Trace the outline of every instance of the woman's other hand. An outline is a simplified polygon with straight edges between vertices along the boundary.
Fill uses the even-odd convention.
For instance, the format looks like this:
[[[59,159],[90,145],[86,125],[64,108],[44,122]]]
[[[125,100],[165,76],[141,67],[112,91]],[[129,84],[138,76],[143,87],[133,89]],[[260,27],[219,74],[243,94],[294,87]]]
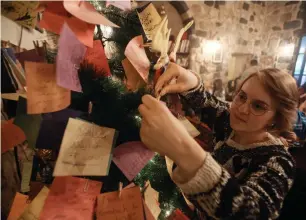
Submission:
[[[166,106],[156,99],[149,95],[145,95],[142,99],[143,104],[139,105],[139,111],[142,116],[142,122],[140,132],[140,136],[143,143],[150,149],[163,155],[166,155],[170,158],[185,172],[189,174],[194,174],[203,163],[206,153],[188,133],[184,126],[172,114]]]
[[[193,89],[197,87],[199,83],[199,80],[197,76],[189,71],[178,65],[174,63],[170,62],[168,66],[166,71],[160,76],[155,87],[156,94],[156,97],[162,96],[169,93],[181,93]]]

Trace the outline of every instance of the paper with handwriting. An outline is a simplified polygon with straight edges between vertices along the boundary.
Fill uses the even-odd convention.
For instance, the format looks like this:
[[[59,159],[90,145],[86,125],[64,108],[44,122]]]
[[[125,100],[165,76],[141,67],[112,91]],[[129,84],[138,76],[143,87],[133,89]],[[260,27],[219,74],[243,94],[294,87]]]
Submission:
[[[77,220],[92,219],[94,212],[94,208],[97,196],[99,195],[102,185],[102,183],[100,182],[87,179],[74,177],[68,176],[70,177],[56,177],[53,182],[50,188],[50,191],[45,202],[44,206],[39,219],[43,220],[60,219],[72,219]]]
[[[59,40],[59,47],[57,57],[56,66],[56,70],[57,84],[62,87],[78,92],[81,92],[82,90],[78,76],[78,70],[83,59],[86,51],[86,47],[77,39],[75,35],[65,22]]]
[[[93,64],[94,66],[98,71],[98,73],[104,73],[103,75],[107,76],[111,75],[111,72],[109,66],[102,43],[100,40],[95,40],[93,44],[93,48],[88,48],[85,55],[85,61],[89,63],[89,64]]]
[[[27,83],[27,114],[35,114],[53,112],[61,110],[68,107],[70,104],[71,94],[70,90],[61,87],[57,85],[56,80],[56,73],[54,64],[40,63],[30,62],[26,62],[25,67]]]
[[[111,159],[111,154],[116,132],[114,129],[103,127],[81,120],[70,118],[67,125],[62,142],[59,155],[55,167],[53,175],[56,176],[68,176],[72,175],[81,176],[103,176],[108,175]]]
[[[139,18],[146,36],[149,40],[152,40],[152,37],[155,33],[157,29],[158,25],[162,20],[161,17],[157,11],[155,7],[152,3],[149,3],[147,7],[142,11],[138,13]]]
[[[157,219],[161,211],[158,200],[159,200],[159,192],[158,192],[152,188],[150,183],[149,180],[146,184],[144,194],[144,199],[146,204],[148,208],[151,212],[153,215],[155,219]]]
[[[124,53],[128,60],[129,60],[146,83],[147,83],[150,66],[150,62],[145,52],[143,45],[143,39],[141,35],[133,38],[127,45]]]
[[[3,153],[7,151],[17,145],[20,144],[26,140],[26,137],[22,129],[12,123],[12,121],[5,121],[1,123],[1,153]]]
[[[145,146],[142,142],[138,141],[133,141],[135,142],[129,142],[122,144],[114,149],[113,160],[114,162],[117,166],[130,181],[141,171],[148,162],[149,160],[153,158],[155,153],[145,147]]]
[[[45,185],[43,188],[35,198],[30,204],[24,211],[20,217],[19,216],[18,220],[36,220],[40,219],[39,217],[44,205],[44,204],[49,192],[49,190]]]
[[[88,23],[93,24],[101,24],[107,26],[115,27],[119,27],[119,26],[110,21],[105,17],[101,13],[97,12],[93,5],[86,1],[81,0],[69,1],[67,1],[67,0],[63,2],[65,9],[70,13],[79,19]]]
[[[126,77],[126,85],[128,89],[133,91],[136,90],[146,84],[145,83],[145,82],[131,63],[126,57],[122,62],[122,66],[123,66]]]
[[[138,186],[130,188],[122,189],[120,197],[118,191],[105,193],[98,195],[97,211],[96,212],[97,220],[106,220],[104,219],[111,220],[124,219],[143,220],[144,218],[143,206],[140,189]]]
[[[17,192],[14,198],[13,204],[12,204],[10,212],[8,217],[7,220],[14,220],[18,219],[18,218],[24,211],[28,205],[27,200],[28,202],[28,196]]]

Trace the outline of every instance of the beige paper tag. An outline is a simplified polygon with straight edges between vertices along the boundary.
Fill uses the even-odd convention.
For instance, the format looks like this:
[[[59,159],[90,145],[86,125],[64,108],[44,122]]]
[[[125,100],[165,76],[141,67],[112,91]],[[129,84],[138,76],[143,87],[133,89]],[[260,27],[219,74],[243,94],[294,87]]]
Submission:
[[[40,214],[43,208],[44,204],[49,192],[49,190],[48,188],[44,186],[43,188],[31,203],[25,210],[18,220],[35,220],[39,219]]]
[[[195,127],[187,118],[183,117],[182,117],[180,118],[179,119],[180,123],[181,122],[188,132],[193,138],[198,136],[199,134],[200,136],[200,133]]]
[[[81,120],[70,118],[67,125],[62,142],[59,155],[56,164],[53,175],[56,176],[103,176],[108,175],[111,159],[111,154],[115,132],[115,129],[103,127]]]
[[[139,18],[143,28],[146,35],[149,40],[152,40],[152,36],[153,36],[158,26],[158,25],[162,20],[154,5],[151,2],[142,12],[138,13]]]
[[[159,201],[159,192],[158,192],[152,188],[150,183],[149,180],[144,193],[144,199],[147,206],[153,215],[155,219],[157,219],[161,211],[161,210],[159,206],[158,199]]]

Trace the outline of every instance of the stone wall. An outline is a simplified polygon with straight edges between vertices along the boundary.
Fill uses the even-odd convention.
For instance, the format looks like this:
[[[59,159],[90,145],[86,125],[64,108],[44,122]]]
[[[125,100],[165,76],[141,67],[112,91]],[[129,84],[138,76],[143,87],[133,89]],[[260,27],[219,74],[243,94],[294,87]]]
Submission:
[[[293,65],[295,58],[293,54],[280,55],[279,52],[281,47],[290,43],[294,43],[298,47],[299,38],[303,24],[303,19],[305,19],[305,2],[272,2],[250,1],[237,1],[233,2],[221,1],[210,1],[198,2],[186,1],[186,2],[195,21],[195,28],[191,37],[190,66],[195,71],[201,73],[206,82],[211,82],[216,78],[221,77],[227,79],[232,79],[239,76],[240,72],[233,74],[228,74],[233,64],[233,57],[238,56],[245,57],[243,65],[240,69],[247,68],[250,59],[256,57],[262,67],[271,67],[275,66],[288,71],[292,71]],[[221,62],[212,62],[213,54],[207,52],[204,48],[212,40],[217,40],[221,45],[223,57]]]

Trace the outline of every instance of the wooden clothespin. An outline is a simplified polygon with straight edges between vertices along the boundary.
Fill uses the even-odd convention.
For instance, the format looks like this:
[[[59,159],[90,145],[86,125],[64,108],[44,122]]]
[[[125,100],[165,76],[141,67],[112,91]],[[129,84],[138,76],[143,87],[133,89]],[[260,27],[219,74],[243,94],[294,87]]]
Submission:
[[[123,186],[123,183],[121,182],[119,182],[118,196],[120,198],[121,198],[121,194]]]
[[[86,179],[86,181],[83,191],[86,192],[88,191],[89,179]]]
[[[39,54],[38,47],[39,49],[39,41],[37,40],[35,41],[33,41],[34,47],[35,51],[36,49],[37,54]]]

